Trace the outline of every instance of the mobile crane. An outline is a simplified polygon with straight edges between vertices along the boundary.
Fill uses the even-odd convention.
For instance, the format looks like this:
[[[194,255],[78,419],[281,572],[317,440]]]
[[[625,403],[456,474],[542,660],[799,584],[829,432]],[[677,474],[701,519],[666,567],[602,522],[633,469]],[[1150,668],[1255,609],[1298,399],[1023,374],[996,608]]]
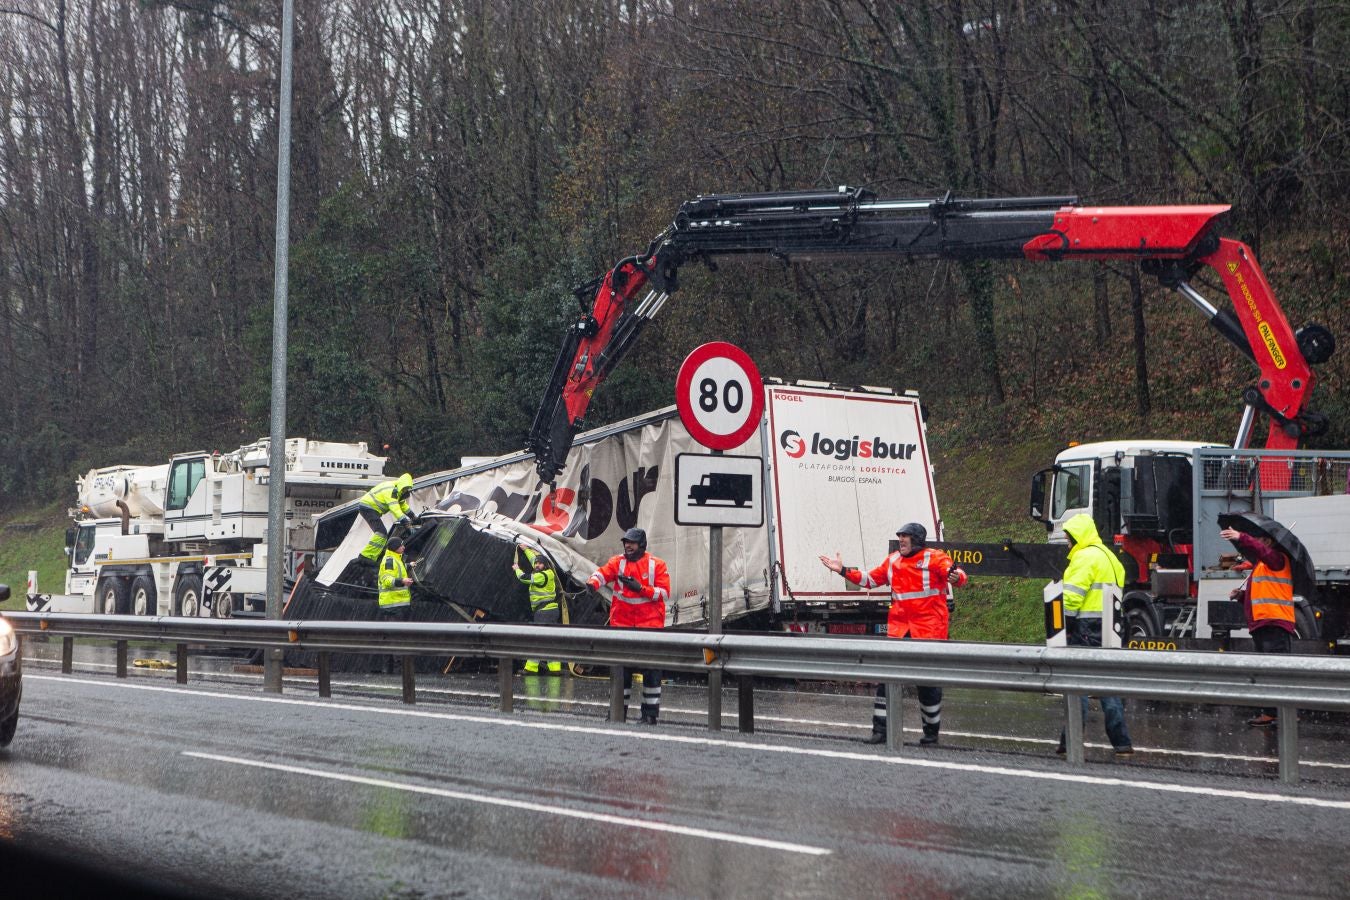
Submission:
[[[855,257],[929,258],[954,260],[1015,259],[1043,261],[1138,259],[1146,272],[1190,301],[1223,337],[1259,366],[1260,378],[1241,393],[1244,411],[1234,447],[1248,447],[1258,411],[1270,419],[1266,449],[1292,449],[1304,438],[1325,432],[1328,420],[1306,406],[1315,381],[1310,366],[1330,358],[1336,344],[1329,330],[1313,323],[1293,332],[1249,247],[1217,232],[1228,205],[1086,207],[1074,196],[966,200],[949,194],[935,199],[878,199],[867,189],[842,187],[835,191],[801,191],[701,196],[682,204],[673,222],[652,241],[643,254],[625,258],[601,276],[575,289],[583,314],[567,332],[527,442],[541,480],[551,483],[562,467],[593,394],[632,347],[642,330],[678,288],[678,272],[685,263],[702,262],[714,269],[721,257],[757,255],[789,261]],[[1234,308],[1219,310],[1190,283],[1205,266],[1220,275]]]

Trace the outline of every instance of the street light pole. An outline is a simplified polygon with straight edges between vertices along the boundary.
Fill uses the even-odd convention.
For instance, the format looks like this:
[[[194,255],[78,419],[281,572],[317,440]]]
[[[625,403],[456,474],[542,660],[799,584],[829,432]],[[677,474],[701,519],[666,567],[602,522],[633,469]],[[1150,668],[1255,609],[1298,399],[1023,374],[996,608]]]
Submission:
[[[285,482],[287,362],[290,160],[292,94],[293,0],[283,0],[280,57],[280,92],[278,112],[277,192],[274,282],[274,301],[269,471],[266,612],[267,619],[279,619],[284,585],[283,570],[286,551],[284,506]],[[282,693],[282,650],[270,649],[264,653],[264,692]]]

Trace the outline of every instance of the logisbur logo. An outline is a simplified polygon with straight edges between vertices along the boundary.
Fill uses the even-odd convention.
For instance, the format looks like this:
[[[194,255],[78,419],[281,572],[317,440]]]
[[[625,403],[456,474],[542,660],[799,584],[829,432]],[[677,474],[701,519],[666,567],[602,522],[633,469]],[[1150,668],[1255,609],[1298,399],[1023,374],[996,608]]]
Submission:
[[[843,462],[852,458],[909,460],[917,449],[917,445],[912,443],[886,441],[880,435],[866,441],[858,436],[830,438],[815,432],[809,444],[809,452],[813,455],[827,456]],[[788,457],[798,459],[805,455],[808,449],[808,442],[796,430],[785,430],[780,435],[779,442]]]
[[[780,444],[784,449],[787,455],[791,458],[797,459],[803,456],[806,450],[806,443],[796,431],[785,431],[780,437]]]

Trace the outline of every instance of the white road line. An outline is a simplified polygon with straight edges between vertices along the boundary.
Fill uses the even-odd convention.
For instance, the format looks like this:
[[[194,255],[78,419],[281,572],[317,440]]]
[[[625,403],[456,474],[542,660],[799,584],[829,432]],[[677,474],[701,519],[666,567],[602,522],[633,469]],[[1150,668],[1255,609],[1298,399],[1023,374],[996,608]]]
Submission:
[[[618,736],[634,740],[695,746],[724,748],[742,751],[864,762],[886,765],[988,774],[1044,781],[1122,787],[1146,791],[1245,800],[1254,800],[1350,811],[1350,801],[1149,781],[1131,781],[1120,778],[1061,772],[1031,770],[929,759],[802,747],[782,746],[618,728],[574,725],[535,720],[438,712],[404,708],[387,708],[320,700],[300,700],[274,696],[260,696],[197,690],[188,688],[120,683],[71,677],[35,676],[40,679],[130,690],[139,690],[232,700],[448,721],[453,721],[577,734]]]
[[[563,807],[431,787],[382,779],[199,752],[183,751],[182,755],[195,758],[356,784],[387,788],[407,792],[609,824],[632,828],[680,835],[780,851],[816,856],[830,855],[833,851],[827,848],[690,827],[603,813],[591,812]]]
[[[1278,757],[1145,746],[1135,743],[1135,751],[1139,756],[1172,757],[1259,764],[1278,764]],[[870,722],[846,722],[761,714],[757,713],[755,721],[788,725],[833,728],[856,731],[871,730]],[[1057,739],[958,730],[948,727],[943,730],[944,737],[957,737],[1013,743],[1051,746],[1058,743]],[[537,702],[608,710],[609,702],[571,698],[535,697],[517,692],[514,698],[525,703]],[[421,694],[480,699],[496,701],[499,695],[493,691],[479,691],[418,686],[417,692]],[[401,692],[401,684],[334,681],[330,684],[335,688],[351,688],[393,694]],[[200,672],[193,675],[256,684],[258,676],[219,672]],[[1350,763],[1299,759],[1300,766],[1337,770],[1350,770]],[[666,703],[662,705],[664,713],[704,717],[707,710],[679,708]],[[1111,749],[1109,743],[1084,742],[1087,749]],[[724,712],[723,721],[735,723],[737,712]],[[114,664],[88,663],[87,666],[113,669]],[[919,735],[921,728],[908,727],[901,729],[907,733]],[[313,679],[286,679],[304,684],[312,683]],[[34,658],[40,662],[49,662],[42,658]]]

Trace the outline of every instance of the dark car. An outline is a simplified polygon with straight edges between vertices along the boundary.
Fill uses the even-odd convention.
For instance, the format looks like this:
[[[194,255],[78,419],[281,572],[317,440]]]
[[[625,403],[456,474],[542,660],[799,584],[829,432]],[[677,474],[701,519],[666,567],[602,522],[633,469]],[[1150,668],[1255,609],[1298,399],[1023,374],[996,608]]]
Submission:
[[[22,692],[22,676],[17,635],[9,622],[0,615],[0,748],[8,746],[12,740],[17,726],[20,700]],[[0,601],[8,599],[11,593],[7,586],[0,584]]]

